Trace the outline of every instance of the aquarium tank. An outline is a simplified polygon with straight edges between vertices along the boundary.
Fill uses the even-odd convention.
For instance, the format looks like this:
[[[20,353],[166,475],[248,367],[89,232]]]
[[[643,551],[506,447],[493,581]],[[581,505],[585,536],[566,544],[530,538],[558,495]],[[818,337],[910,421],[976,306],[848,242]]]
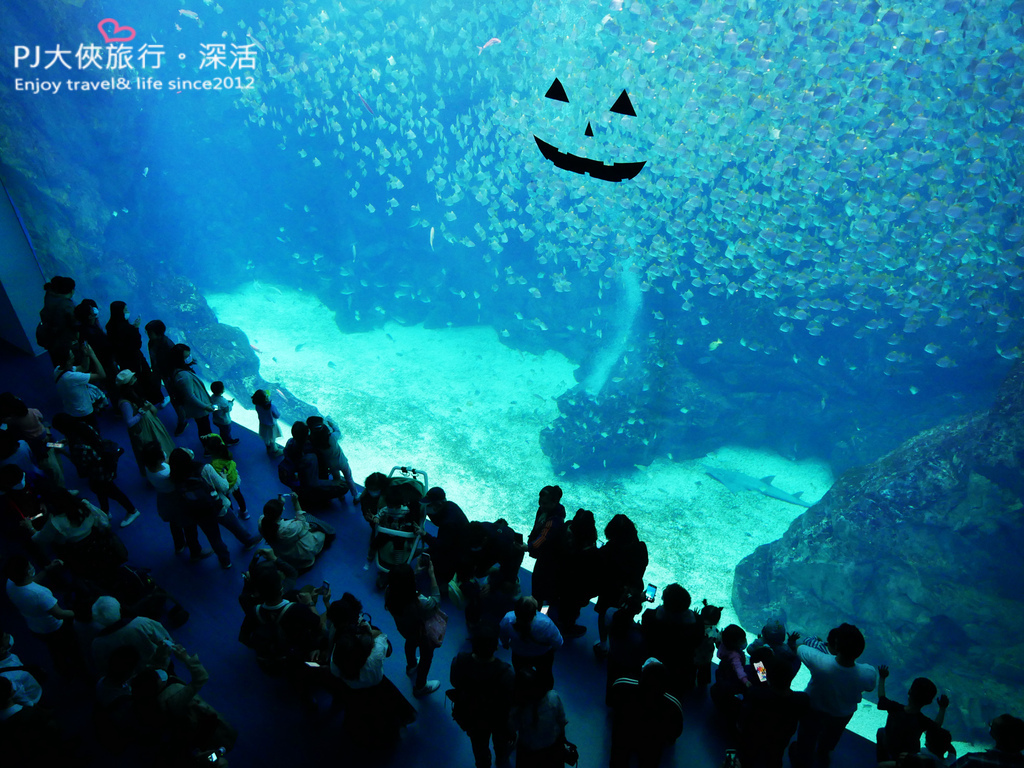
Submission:
[[[475,519],[503,518],[529,532],[538,489],[557,482],[567,509],[591,508],[601,529],[615,513],[633,517],[652,554],[647,581],[682,584],[755,634],[772,616],[806,628],[854,622],[868,635],[867,661],[893,665],[895,691],[916,675],[929,675],[953,700],[947,722],[957,739],[984,738],[986,720],[1005,710],[1020,713],[1024,646],[1021,495],[1024,490],[1024,373],[1021,368],[1024,273],[1024,1],[966,0],[888,4],[865,0],[668,0],[304,0],[7,0],[0,32],[0,176],[34,249],[39,280],[4,288],[41,296],[44,279],[66,273],[103,309],[118,299],[191,345],[204,378],[223,380],[239,404],[236,421],[255,426],[248,396],[269,389],[286,422],[318,412],[337,422],[357,478],[405,462],[421,468]]]

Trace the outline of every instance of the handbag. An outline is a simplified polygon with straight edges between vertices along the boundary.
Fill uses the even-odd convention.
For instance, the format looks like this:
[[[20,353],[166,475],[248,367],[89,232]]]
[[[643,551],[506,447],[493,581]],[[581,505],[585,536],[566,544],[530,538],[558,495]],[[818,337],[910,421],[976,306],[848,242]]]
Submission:
[[[124,450],[117,442],[105,438],[101,438],[99,450],[104,469],[110,475],[112,479],[117,477],[117,467],[120,457],[124,454]]]
[[[464,594],[458,582],[457,578],[453,577],[449,583],[448,590],[449,599],[456,608],[460,610],[464,610],[467,602]]]
[[[423,632],[423,637],[425,641],[435,648],[441,647],[445,636],[447,624],[448,616],[438,608],[424,621]]]
[[[571,766],[576,766],[579,759],[578,747],[563,736],[562,739],[562,756],[564,764]]]
[[[110,403],[106,394],[96,385],[89,383],[87,387],[94,412],[109,407]]]

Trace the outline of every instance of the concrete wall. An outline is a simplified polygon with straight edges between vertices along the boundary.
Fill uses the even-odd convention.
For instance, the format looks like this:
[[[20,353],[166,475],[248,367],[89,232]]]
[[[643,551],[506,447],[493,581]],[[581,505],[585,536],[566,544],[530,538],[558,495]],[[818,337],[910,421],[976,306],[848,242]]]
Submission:
[[[0,199],[0,337],[13,346],[29,354],[39,355],[42,351],[35,342],[35,329],[38,323],[44,294],[42,286],[46,281],[37,262],[27,233],[22,226],[12,202],[5,190]]]

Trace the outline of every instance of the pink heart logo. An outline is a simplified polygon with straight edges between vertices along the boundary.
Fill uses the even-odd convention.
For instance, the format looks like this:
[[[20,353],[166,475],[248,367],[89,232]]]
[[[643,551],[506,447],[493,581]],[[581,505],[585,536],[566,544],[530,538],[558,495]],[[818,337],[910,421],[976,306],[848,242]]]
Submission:
[[[131,41],[136,36],[136,32],[134,28],[127,26],[121,26],[114,18],[107,18],[102,20],[98,23],[97,27],[106,43],[123,42]],[[103,27],[109,24],[114,26],[109,35]],[[122,36],[117,36],[121,33],[125,34]]]

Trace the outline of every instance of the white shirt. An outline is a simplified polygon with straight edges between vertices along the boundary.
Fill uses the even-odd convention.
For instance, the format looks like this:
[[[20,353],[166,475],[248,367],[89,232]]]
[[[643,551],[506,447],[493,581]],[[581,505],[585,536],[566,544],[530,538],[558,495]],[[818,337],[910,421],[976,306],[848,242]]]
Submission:
[[[61,398],[65,412],[75,417],[85,417],[93,412],[92,395],[88,385],[91,374],[78,372],[73,369],[62,374],[62,369],[58,367],[54,372],[56,388]]]
[[[158,471],[154,472],[148,469],[145,470],[146,478],[158,493],[172,493],[176,490],[173,482],[170,478],[170,470],[169,466],[165,461]]]
[[[12,682],[14,694],[13,703],[25,706],[34,706],[41,700],[42,690],[36,678],[24,670],[12,671],[5,671],[11,667],[19,667],[24,665],[16,654],[10,654],[5,658],[0,660],[0,674],[7,678]]]
[[[797,650],[798,657],[808,668],[811,673],[811,680],[806,688],[813,709],[835,717],[846,717],[855,713],[863,693],[874,690],[877,680],[876,670],[868,664],[856,663],[852,668],[839,665],[834,656],[802,644]]]
[[[7,580],[6,590],[10,600],[24,617],[29,629],[36,634],[49,634],[58,630],[62,625],[62,620],[53,616],[48,612],[57,604],[57,600],[49,589],[33,582],[23,586],[18,586],[11,580]]]
[[[388,646],[388,638],[384,633],[380,633],[374,640],[374,646],[362,668],[360,669],[358,678],[352,679],[342,677],[339,669],[331,662],[331,672],[344,681],[347,686],[352,689],[360,689],[372,687],[378,684],[383,680],[384,674],[383,668]]]

